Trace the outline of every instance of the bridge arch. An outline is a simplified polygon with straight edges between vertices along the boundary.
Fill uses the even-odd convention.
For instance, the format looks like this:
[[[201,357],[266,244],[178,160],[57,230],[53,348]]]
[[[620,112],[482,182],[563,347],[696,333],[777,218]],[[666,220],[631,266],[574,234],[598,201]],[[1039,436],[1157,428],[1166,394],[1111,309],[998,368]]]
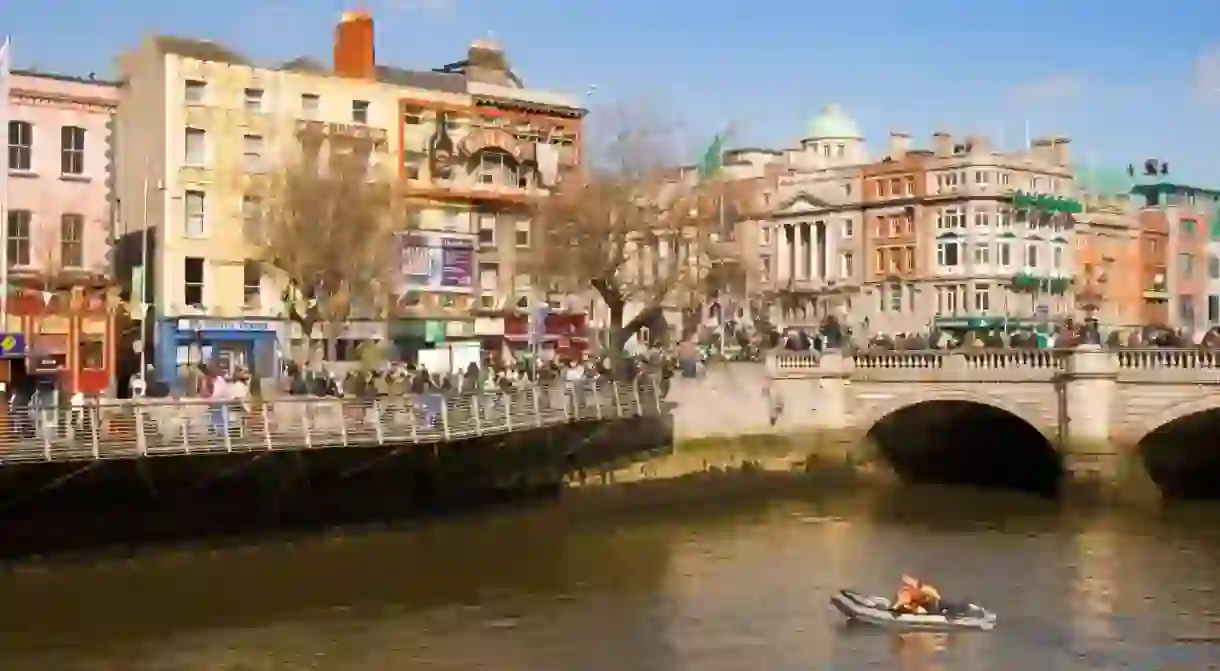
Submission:
[[[1137,424],[1133,434],[1137,452],[1149,477],[1158,487],[1162,496],[1173,499],[1220,499],[1220,439],[1220,397],[1209,394],[1190,402],[1172,404],[1153,413]]]
[[[1062,472],[1062,460],[1052,438],[1038,428],[1042,423],[1021,407],[1000,396],[979,392],[946,391],[898,397],[876,405],[862,419],[861,426],[868,427],[863,440],[904,482],[954,484],[1014,489],[1050,495],[1056,493]]]

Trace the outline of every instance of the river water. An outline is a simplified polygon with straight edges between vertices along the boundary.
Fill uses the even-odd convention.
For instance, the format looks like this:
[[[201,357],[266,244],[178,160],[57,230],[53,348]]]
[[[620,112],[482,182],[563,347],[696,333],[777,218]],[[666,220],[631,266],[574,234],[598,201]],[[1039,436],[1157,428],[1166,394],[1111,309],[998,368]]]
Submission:
[[[149,550],[130,558],[23,565],[0,575],[0,666],[7,670],[454,670],[535,671],[885,669],[1201,669],[1220,662],[1220,528],[1214,508],[1181,509],[1152,517],[1062,510],[1043,501],[1006,494],[947,489],[867,490],[807,482],[709,483],[691,484],[705,496],[627,490],[437,522],[407,530],[348,532],[295,540],[265,540],[240,547]],[[904,570],[938,585],[947,598],[966,596],[999,612],[1001,625],[993,633],[901,635],[845,625],[826,601],[839,586],[890,591]]]

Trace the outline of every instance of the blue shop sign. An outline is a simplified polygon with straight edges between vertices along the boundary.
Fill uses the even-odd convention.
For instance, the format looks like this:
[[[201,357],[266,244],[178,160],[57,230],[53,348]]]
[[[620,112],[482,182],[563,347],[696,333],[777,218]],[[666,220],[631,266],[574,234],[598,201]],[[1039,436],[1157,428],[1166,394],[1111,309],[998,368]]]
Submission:
[[[222,331],[266,332],[270,333],[276,331],[276,323],[272,321],[243,319],[233,320],[202,318],[194,319],[179,319],[177,323],[177,330],[181,332]]]
[[[0,358],[8,359],[17,358],[23,358],[26,354],[25,333],[0,333]]]

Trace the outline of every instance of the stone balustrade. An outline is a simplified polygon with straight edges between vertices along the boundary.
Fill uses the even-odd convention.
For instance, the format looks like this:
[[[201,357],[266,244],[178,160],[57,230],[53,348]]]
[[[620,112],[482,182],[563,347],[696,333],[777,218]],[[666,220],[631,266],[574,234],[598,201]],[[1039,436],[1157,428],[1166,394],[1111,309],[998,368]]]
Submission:
[[[769,369],[772,377],[819,377],[825,375],[843,375],[855,379],[882,380],[899,380],[905,377],[922,380],[957,378],[1011,380],[1048,380],[1065,370],[1071,349],[962,349],[958,350],[882,350],[858,352],[850,356],[834,358],[834,369],[826,367],[816,353],[776,351],[769,358]],[[1220,381],[1220,350],[1148,348],[1144,349],[1122,349],[1109,351],[1120,378],[1125,380],[1154,382],[1158,380],[1213,382]]]

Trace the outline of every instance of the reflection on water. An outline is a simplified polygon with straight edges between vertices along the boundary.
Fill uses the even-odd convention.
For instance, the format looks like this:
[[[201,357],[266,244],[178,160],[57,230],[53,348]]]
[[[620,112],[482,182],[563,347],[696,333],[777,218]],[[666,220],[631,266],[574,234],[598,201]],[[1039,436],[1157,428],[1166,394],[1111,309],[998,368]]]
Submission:
[[[443,522],[410,531],[369,533],[212,551],[167,551],[89,565],[22,567],[0,577],[0,668],[61,670],[304,669],[684,670],[819,669],[1201,668],[1220,661],[1220,649],[1199,638],[1219,634],[1214,611],[1220,573],[1214,569],[1220,538],[1212,510],[1173,514],[1163,519],[1061,512],[1044,502],[1011,495],[940,489],[895,492],[849,491],[811,483],[794,492],[727,497],[711,492],[703,504],[644,508],[570,503],[514,513]],[[998,611],[1001,625],[989,634],[904,633],[847,625],[826,603],[833,591],[846,586],[889,592],[902,572],[914,573],[941,587],[947,598],[967,598]]]

